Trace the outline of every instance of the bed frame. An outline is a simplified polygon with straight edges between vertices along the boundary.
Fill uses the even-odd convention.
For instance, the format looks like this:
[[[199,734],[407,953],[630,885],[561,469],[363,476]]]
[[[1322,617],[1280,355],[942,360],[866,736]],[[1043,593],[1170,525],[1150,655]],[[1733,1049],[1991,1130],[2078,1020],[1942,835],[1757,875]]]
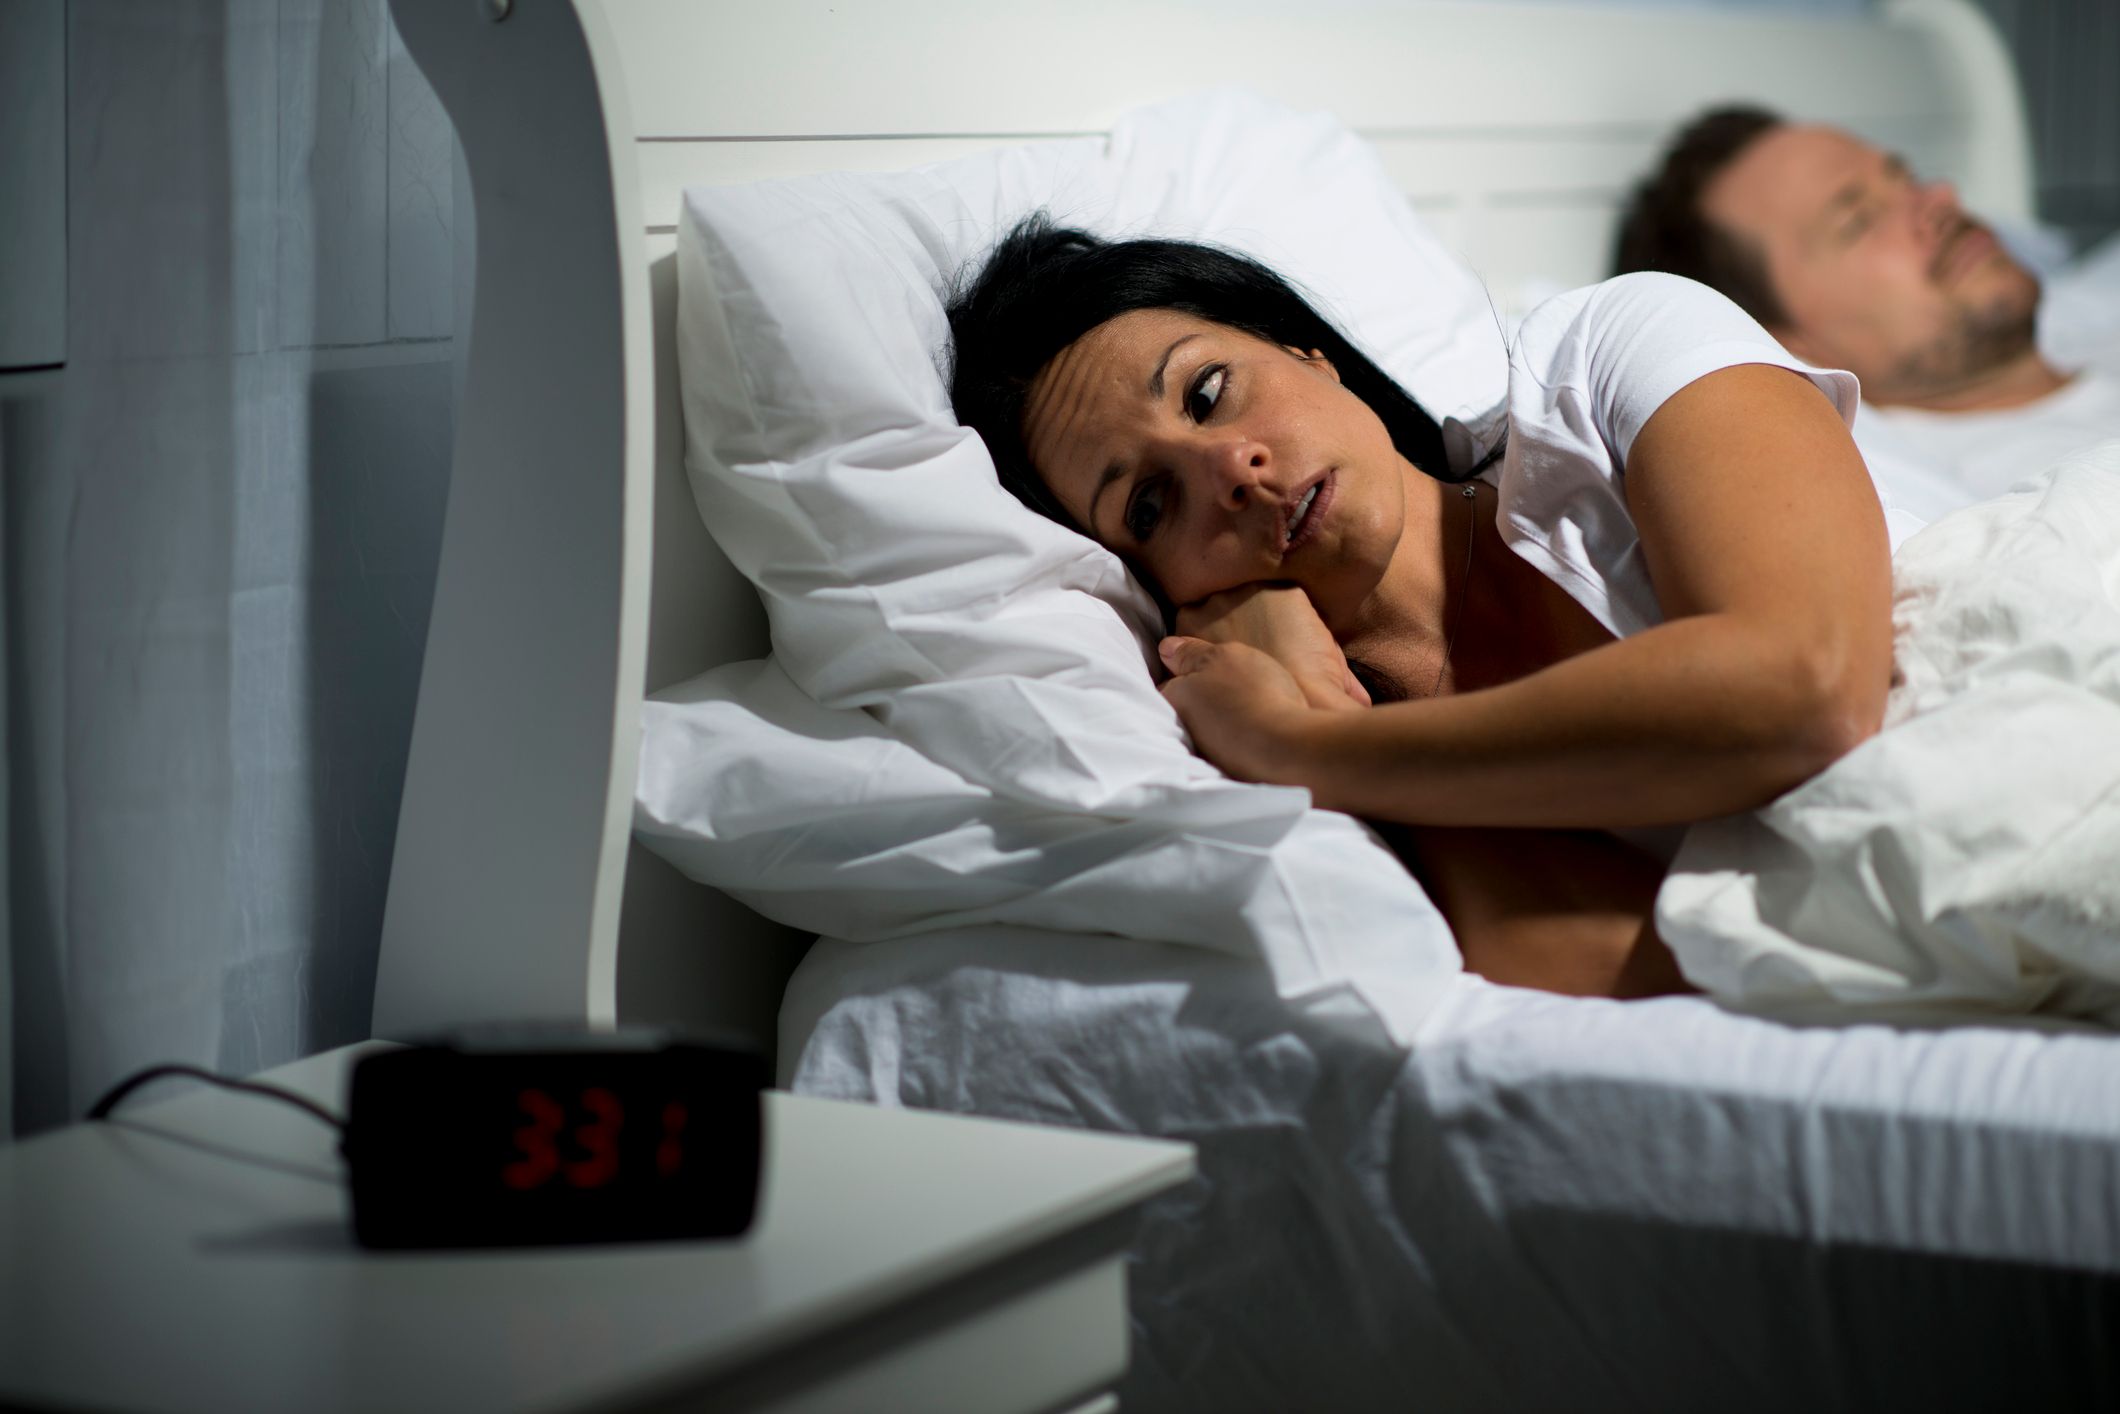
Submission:
[[[448,510],[384,927],[373,1021],[377,1035],[404,1037],[466,1022],[530,1018],[661,1022],[734,1031],[770,1048],[781,986],[807,942],[679,874],[629,840],[642,695],[768,647],[762,610],[702,528],[684,476],[673,348],[675,226],[682,188],[836,169],[897,169],[1002,143],[1102,132],[1126,107],[1212,85],[1247,83],[1295,106],[1331,108],[1370,138],[1423,214],[1511,309],[1537,289],[1601,276],[1619,200],[1674,123],[1710,102],[1745,98],[1853,128],[1958,181],[1967,204],[1998,219],[2030,220],[2032,179],[2021,96],[2006,51],[1967,0],[1891,0],[1874,19],[1788,18],[1741,12],[1431,2],[1283,15],[1179,0],[1093,0],[1061,10],[958,0],[392,0],[399,31],[457,125],[477,211],[476,287]]]

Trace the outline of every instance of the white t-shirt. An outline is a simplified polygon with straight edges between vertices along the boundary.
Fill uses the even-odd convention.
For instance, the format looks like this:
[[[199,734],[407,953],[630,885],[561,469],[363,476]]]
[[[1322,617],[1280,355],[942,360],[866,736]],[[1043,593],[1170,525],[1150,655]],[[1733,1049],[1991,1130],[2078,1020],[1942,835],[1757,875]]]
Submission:
[[[1635,438],[1654,412],[1682,387],[1719,368],[1756,363],[1784,367],[1806,376],[1828,396],[1844,420],[1853,420],[1858,397],[1857,381],[1845,372],[1814,369],[1800,362],[1726,297],[1686,278],[1639,272],[1549,299],[1524,319],[1512,352],[1507,401],[1509,440],[1498,466],[1485,474],[1498,488],[1498,525],[1506,544],[1565,590],[1616,637],[1633,634],[1663,621],[1623,490],[1625,463]],[[1919,524],[1891,517],[1895,543]]]
[[[2069,384],[2032,404],[1989,412],[1934,412],[1909,408],[1864,406],[1854,428],[1856,440],[1895,502],[1928,519],[2005,492],[2075,451],[2120,436],[2120,378],[2111,369],[2092,367],[2078,372]]]

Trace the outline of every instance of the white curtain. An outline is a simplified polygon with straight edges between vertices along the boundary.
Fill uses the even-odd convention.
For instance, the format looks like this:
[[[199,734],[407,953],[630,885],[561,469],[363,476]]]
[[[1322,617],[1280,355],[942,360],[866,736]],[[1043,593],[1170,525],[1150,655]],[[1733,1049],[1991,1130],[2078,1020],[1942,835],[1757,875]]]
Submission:
[[[367,1034],[376,943],[447,477],[454,319],[450,133],[437,104],[395,41],[382,0],[71,0],[69,20],[68,360],[36,393],[6,398],[6,550],[12,1123],[19,1133],[67,1121],[123,1073],[162,1059],[245,1072]]]
[[[0,1144],[13,1135],[13,1034],[14,994],[9,910],[0,909]],[[9,826],[7,804],[12,798],[8,788],[9,768],[6,752],[0,750],[0,899],[9,898]],[[8,564],[5,496],[0,494],[0,607],[4,607]],[[0,410],[0,488],[7,486],[7,454],[4,410]],[[0,744],[8,739],[7,694],[4,679],[0,679]],[[9,660],[6,615],[0,612],[0,664]]]

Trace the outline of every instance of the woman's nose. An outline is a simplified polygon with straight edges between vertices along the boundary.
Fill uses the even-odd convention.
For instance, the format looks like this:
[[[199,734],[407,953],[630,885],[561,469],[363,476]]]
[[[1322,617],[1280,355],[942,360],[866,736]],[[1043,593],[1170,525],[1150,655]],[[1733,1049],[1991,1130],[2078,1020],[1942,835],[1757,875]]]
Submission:
[[[1202,461],[1217,501],[1233,508],[1242,507],[1261,484],[1270,467],[1270,455],[1262,443],[1242,438],[1217,439],[1202,449]]]

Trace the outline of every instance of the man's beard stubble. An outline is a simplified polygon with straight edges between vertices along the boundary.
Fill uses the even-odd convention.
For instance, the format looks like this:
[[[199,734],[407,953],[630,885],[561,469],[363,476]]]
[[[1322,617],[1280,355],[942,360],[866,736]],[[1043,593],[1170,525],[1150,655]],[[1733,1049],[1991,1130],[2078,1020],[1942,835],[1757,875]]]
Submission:
[[[2030,352],[2035,347],[2037,311],[2041,294],[2040,281],[2028,271],[2023,272],[2027,288],[2002,291],[1983,304],[1953,306],[1953,323],[1929,343],[1909,351],[1892,369],[1891,385],[1904,401],[1958,392]]]

